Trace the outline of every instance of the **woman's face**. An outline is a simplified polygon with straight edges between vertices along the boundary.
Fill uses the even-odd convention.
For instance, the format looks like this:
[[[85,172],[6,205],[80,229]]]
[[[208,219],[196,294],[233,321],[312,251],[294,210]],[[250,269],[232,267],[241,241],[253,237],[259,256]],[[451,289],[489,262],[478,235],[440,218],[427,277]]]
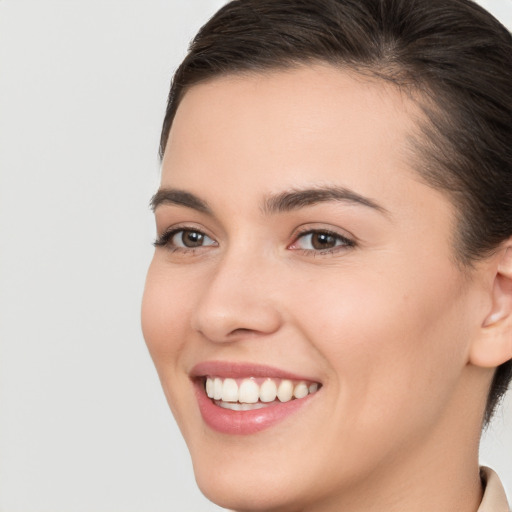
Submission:
[[[469,343],[481,320],[475,312],[479,301],[476,287],[455,265],[453,250],[454,213],[446,197],[423,183],[412,168],[409,137],[416,131],[414,106],[393,87],[321,65],[287,71],[222,78],[192,87],[185,95],[172,126],[163,163],[161,190],[154,200],[159,241],[148,274],[143,304],[143,331],[169,403],[190,450],[198,484],[209,498],[226,507],[250,510],[332,503],[353,498],[366,487],[376,490],[437,460],[435,451],[460,416]]]

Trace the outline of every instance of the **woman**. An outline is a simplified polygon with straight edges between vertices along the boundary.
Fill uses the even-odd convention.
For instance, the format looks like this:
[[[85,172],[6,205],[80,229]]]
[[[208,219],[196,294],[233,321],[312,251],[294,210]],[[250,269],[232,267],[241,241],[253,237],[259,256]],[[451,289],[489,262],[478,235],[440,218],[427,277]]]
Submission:
[[[200,30],[173,81],[161,139],[162,182],[152,201],[157,225],[156,251],[148,275],[142,314],[144,334],[169,403],[189,447],[199,488],[216,504],[241,511],[508,511],[499,478],[491,470],[478,468],[478,437],[511,380],[512,348],[512,38],[504,27],[471,0],[241,0],[228,3]]]

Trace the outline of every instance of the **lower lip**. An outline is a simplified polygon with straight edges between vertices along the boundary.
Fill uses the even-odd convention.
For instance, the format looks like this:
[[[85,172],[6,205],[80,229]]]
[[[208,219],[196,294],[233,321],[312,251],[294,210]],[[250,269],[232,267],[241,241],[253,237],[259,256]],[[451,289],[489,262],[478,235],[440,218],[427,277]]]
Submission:
[[[310,401],[313,395],[309,395],[301,399],[296,399],[258,409],[247,411],[235,411],[223,408],[214,404],[212,400],[206,395],[202,381],[195,382],[195,389],[200,411],[205,423],[214,430],[223,433],[233,435],[244,435],[253,434],[271,427],[282,421],[295,412]]]

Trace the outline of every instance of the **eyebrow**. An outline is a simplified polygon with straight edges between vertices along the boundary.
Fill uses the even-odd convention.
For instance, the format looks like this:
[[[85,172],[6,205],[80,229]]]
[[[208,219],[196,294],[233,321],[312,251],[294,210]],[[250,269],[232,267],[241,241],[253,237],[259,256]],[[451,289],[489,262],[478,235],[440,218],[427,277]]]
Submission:
[[[178,189],[160,188],[155,195],[151,198],[150,203],[151,208],[154,212],[158,206],[165,204],[182,206],[196,210],[207,214],[212,215],[212,211],[206,202],[191,193]]]
[[[303,189],[295,189],[270,196],[265,202],[263,206],[264,212],[268,214],[279,213],[291,211],[321,203],[336,201],[337,202],[345,202],[357,204],[373,209],[385,214],[389,213],[387,210],[372,199],[363,196],[347,188],[335,186],[328,186],[326,187]]]
[[[385,214],[389,213],[386,209],[372,199],[363,196],[347,188],[335,186],[303,189],[294,189],[269,196],[263,201],[262,211],[268,215],[287,212],[321,203],[332,202],[345,202],[357,204],[370,208]],[[165,204],[187,207],[209,215],[214,215],[207,202],[193,194],[179,189],[162,188],[151,198],[150,205],[154,212],[158,206]]]

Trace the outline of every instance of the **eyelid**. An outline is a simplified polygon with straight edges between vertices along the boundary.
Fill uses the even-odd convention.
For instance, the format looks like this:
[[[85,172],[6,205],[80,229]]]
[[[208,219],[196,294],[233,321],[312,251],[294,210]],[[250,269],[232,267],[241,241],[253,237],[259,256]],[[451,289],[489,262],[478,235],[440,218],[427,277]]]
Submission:
[[[308,225],[298,227],[292,236],[292,242],[286,246],[288,250],[298,250],[306,254],[322,255],[350,249],[357,246],[357,239],[353,235],[347,234],[345,230],[328,227],[318,226]],[[207,229],[201,226],[187,223],[176,224],[169,227],[157,237],[153,244],[156,247],[165,247],[172,251],[183,252],[193,252],[197,250],[212,247],[218,247],[218,243],[214,236],[209,234]],[[294,247],[300,239],[312,234],[325,234],[333,237],[341,243],[337,243],[334,247],[319,249],[315,248],[311,249],[307,249],[300,247]],[[175,235],[182,231],[190,231],[200,233],[209,239],[214,243],[192,247],[183,247],[176,245],[171,245],[170,242]],[[344,231],[344,233],[339,232]]]
[[[203,247],[210,247],[218,244],[214,237],[207,232],[203,227],[198,227],[197,225],[185,224],[177,224],[169,227],[160,234],[152,244],[156,247],[164,247],[168,246],[169,249],[181,251],[191,251],[199,249]],[[190,231],[200,233],[214,242],[213,244],[191,248],[181,247],[175,246],[170,248],[169,243],[175,235],[182,231]]]
[[[325,233],[356,243],[358,242],[358,238],[348,230],[332,224],[319,222],[308,222],[296,227],[293,231],[291,238],[295,239],[301,236],[312,233]]]
[[[343,234],[332,228],[317,226],[314,227],[310,226],[304,226],[294,233],[292,242],[287,248],[291,250],[299,250],[306,254],[311,253],[316,255],[321,254],[328,254],[356,247],[358,242],[354,236],[347,234]],[[333,237],[342,243],[331,248],[319,249],[306,249],[298,247],[292,247],[302,238],[314,234],[325,234]]]

